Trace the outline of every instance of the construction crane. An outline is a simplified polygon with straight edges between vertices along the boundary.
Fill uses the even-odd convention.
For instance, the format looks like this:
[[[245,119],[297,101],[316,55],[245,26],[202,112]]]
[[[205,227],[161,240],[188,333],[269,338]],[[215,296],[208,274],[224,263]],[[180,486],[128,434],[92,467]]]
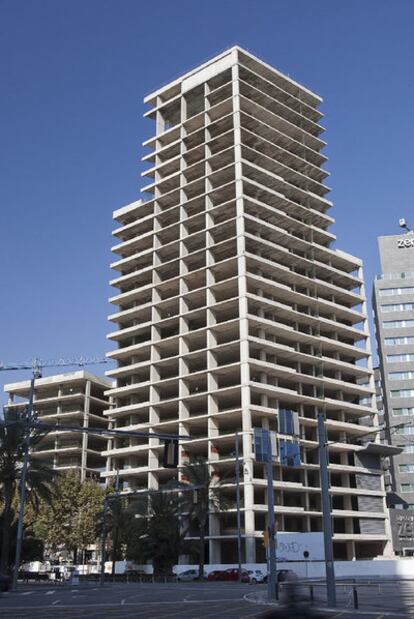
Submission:
[[[0,360],[0,371],[32,370],[34,378],[40,378],[42,375],[42,369],[48,367],[63,367],[74,366],[83,367],[87,365],[104,364],[108,363],[108,360],[104,357],[93,356],[91,357],[82,356],[74,358],[63,358],[44,360],[35,357],[32,361],[19,363],[6,363]]]

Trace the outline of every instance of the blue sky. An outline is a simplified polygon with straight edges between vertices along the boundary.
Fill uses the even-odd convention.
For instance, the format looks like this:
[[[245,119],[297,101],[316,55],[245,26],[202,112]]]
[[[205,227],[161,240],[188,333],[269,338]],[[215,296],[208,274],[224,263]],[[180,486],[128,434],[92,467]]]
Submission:
[[[0,359],[7,362],[50,357],[102,354],[112,347],[106,342],[109,287],[112,211],[139,197],[142,141],[152,134],[151,122],[142,118],[144,95],[236,42],[324,97],[328,165],[338,247],[364,258],[369,297],[372,277],[378,270],[377,235],[398,232],[398,218],[404,216],[414,225],[413,200],[414,3],[410,0],[285,0],[208,0],[158,0],[152,3],[135,0],[0,0],[0,56],[2,80],[0,169],[2,294],[0,344]],[[2,383],[20,379],[21,374],[3,372],[0,377]]]

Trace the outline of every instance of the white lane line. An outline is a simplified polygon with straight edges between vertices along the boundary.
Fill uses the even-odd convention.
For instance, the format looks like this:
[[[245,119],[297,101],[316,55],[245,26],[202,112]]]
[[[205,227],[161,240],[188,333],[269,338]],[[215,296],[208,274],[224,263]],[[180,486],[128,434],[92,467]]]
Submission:
[[[22,592],[22,595],[26,595],[25,596],[33,594],[33,591],[28,591],[26,592]]]
[[[126,601],[126,599],[122,599],[121,604],[122,605],[124,605]]]
[[[60,603],[60,600],[55,600],[52,604],[52,605],[56,605]]]
[[[52,590],[48,591],[44,594],[47,595],[54,595],[56,592]]]
[[[183,600],[184,603],[199,604],[210,603],[231,602],[240,602],[244,601],[239,597],[235,598],[233,598],[205,599],[192,600],[188,599],[188,595],[186,599],[185,597]],[[170,602],[168,603],[172,603],[174,602]],[[179,603],[179,601],[176,602]]]

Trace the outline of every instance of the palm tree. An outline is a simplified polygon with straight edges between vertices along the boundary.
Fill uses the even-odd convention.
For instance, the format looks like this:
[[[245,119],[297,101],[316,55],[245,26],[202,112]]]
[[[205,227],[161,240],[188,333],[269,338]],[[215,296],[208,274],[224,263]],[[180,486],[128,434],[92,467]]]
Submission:
[[[16,517],[16,500],[19,488],[27,437],[27,424],[16,412],[9,410],[6,416],[6,423],[0,424],[0,498],[3,506],[2,517],[2,522],[0,564],[0,572],[6,572],[10,566],[10,529]],[[26,481],[27,487],[27,497],[34,509],[38,509],[40,500],[50,501],[51,495],[50,483],[55,474],[50,465],[35,459],[30,458]],[[45,433],[35,429],[30,433],[30,446],[34,446],[44,437]]]
[[[198,529],[199,537],[199,546],[198,550],[199,558],[199,579],[203,579],[204,573],[205,539],[206,527],[210,513],[221,511],[228,508],[228,503],[220,493],[220,484],[218,476],[215,472],[211,473],[206,459],[202,457],[198,457],[182,468],[182,480],[186,482],[180,486],[186,488],[189,484],[197,488],[192,492],[184,492],[182,497],[186,511],[189,513],[189,519],[195,522]]]
[[[112,575],[115,575],[115,569],[116,561],[119,557],[121,544],[126,543],[131,528],[133,524],[133,520],[134,516],[129,509],[126,509],[121,498],[117,498],[109,501],[109,508],[107,516],[107,529],[111,536],[112,546]]]
[[[170,576],[174,565],[178,562],[179,555],[193,552],[193,545],[186,540],[187,530],[182,529],[179,518],[181,505],[177,490],[171,490],[171,486],[167,485],[164,493],[162,490],[137,501],[130,506],[130,512],[137,516],[132,528],[133,534],[129,538],[127,554],[128,558],[138,561],[152,559],[155,576]]]

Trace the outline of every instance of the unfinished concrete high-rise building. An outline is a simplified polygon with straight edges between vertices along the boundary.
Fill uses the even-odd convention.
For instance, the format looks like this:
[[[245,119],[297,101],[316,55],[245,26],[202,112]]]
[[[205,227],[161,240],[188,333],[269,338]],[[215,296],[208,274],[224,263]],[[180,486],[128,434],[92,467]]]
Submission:
[[[115,399],[111,415],[114,427],[178,433],[192,438],[180,443],[180,467],[195,456],[204,456],[223,479],[223,492],[234,506],[235,432],[241,435],[243,465],[241,487],[243,561],[264,561],[262,534],[266,527],[266,466],[253,460],[252,431],[256,426],[277,431],[280,408],[299,412],[301,465],[298,469],[273,465],[277,526],[280,531],[313,532],[322,530],[321,500],[317,444],[317,411],[321,408],[326,412],[335,554],[339,558],[371,557],[383,554],[389,541],[382,474],[378,463],[358,440],[377,424],[365,295],[361,260],[330,246],[334,243],[325,177],[320,105],[320,97],[237,46],[232,48],[146,97],[148,119],[154,120],[154,135],[143,144],[151,150],[143,159],[150,165],[144,175],[150,179],[143,199],[116,211],[115,279],[110,283],[119,290],[110,300],[118,308],[110,317],[117,327],[109,336],[118,347],[108,354],[118,366],[107,374],[118,381],[109,394]],[[108,449],[108,477],[118,470],[125,490],[157,488],[177,473],[162,467],[162,446],[157,439],[131,439],[112,439]],[[237,561],[236,511],[234,507],[221,514],[211,514],[207,535],[206,559],[212,563]]]

